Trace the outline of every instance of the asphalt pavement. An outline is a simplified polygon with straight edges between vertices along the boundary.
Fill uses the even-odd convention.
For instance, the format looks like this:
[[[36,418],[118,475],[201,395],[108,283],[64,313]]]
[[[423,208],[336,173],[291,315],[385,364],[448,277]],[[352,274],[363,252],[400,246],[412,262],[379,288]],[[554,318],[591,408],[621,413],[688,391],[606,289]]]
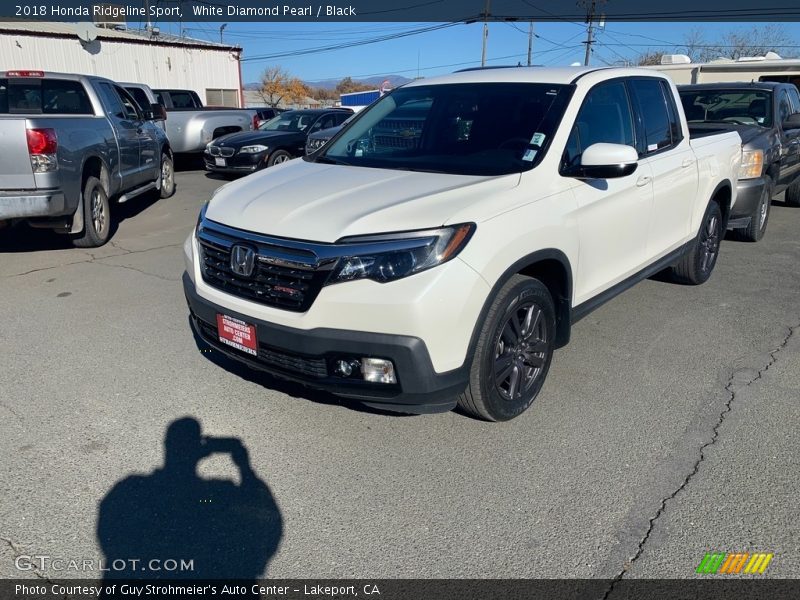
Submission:
[[[512,422],[490,425],[455,412],[416,417],[385,414],[248,371],[198,344],[190,331],[181,283],[183,241],[194,225],[199,207],[222,182],[196,170],[177,173],[178,194],[168,200],[133,200],[120,209],[121,222],[112,242],[100,249],[75,250],[54,234],[24,229],[0,232],[0,489],[0,577],[82,577],[81,571],[41,568],[19,571],[17,556],[42,556],[93,560],[142,549],[131,541],[143,528],[162,528],[187,544],[161,544],[162,558],[178,558],[208,531],[215,531],[214,555],[274,577],[448,578],[452,577],[535,578],[691,577],[706,552],[773,552],[765,577],[795,577],[800,567],[800,527],[797,520],[800,462],[797,426],[800,410],[800,211],[775,201],[766,238],[757,245],[726,240],[711,281],[696,288],[653,279],[641,283],[576,324],[570,345],[557,352],[543,391],[531,409]],[[164,466],[166,428],[184,416],[198,421],[204,435],[239,439],[247,454],[221,451],[201,461],[192,481],[180,480],[178,462]],[[190,457],[191,420],[180,421],[183,449],[172,457]],[[250,524],[276,539],[277,550],[243,533]],[[118,539],[98,541],[98,518],[112,524]],[[235,494],[257,481],[249,500]],[[164,511],[182,517],[153,523]],[[197,479],[217,481],[207,489]]]

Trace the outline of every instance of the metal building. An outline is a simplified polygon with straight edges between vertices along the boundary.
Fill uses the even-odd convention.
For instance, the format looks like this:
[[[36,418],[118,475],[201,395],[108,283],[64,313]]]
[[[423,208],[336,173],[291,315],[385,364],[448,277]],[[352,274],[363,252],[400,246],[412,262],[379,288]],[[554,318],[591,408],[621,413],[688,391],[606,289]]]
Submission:
[[[0,23],[0,71],[26,69],[99,75],[117,81],[144,83],[154,88],[177,88],[194,90],[209,105],[243,106],[240,61],[242,48],[160,33],[155,27],[150,31],[96,27],[91,24],[8,21]]]

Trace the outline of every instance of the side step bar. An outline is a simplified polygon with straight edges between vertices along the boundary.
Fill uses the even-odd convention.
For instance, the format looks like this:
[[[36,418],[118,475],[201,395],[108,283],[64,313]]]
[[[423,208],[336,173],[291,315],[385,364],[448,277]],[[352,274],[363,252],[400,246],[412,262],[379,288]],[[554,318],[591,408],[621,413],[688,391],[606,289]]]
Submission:
[[[124,194],[118,198],[117,202],[121,204],[127,201],[148,191],[155,189],[160,189],[160,179],[159,181],[151,182],[145,185],[130,191]]]

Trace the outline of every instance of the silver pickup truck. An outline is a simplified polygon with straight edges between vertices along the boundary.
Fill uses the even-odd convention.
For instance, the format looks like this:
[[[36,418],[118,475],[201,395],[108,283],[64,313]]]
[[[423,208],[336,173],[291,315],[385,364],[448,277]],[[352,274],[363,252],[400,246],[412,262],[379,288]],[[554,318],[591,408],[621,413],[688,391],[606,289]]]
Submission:
[[[154,122],[157,117],[152,106],[141,108],[127,92],[114,82],[100,77],[33,71],[6,71],[0,75],[0,225],[23,219],[33,226],[47,228],[72,235],[74,245],[81,247],[97,247],[108,241],[112,232],[112,202],[121,203],[150,190],[158,190],[162,199],[171,196],[175,189],[172,151],[165,134]]]
[[[166,132],[174,153],[187,154],[202,153],[210,141],[226,134],[255,129],[258,121],[257,111],[253,109],[235,109],[220,107],[204,107],[197,93],[191,90],[153,90],[145,84],[123,82],[122,86],[140,103],[159,103],[166,111]]]

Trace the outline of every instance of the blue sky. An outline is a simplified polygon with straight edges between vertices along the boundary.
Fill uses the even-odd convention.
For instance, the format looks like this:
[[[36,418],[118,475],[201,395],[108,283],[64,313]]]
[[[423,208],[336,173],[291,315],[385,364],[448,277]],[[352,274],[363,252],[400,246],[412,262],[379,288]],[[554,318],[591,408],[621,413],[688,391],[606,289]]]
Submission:
[[[456,25],[444,29],[358,47],[301,56],[242,62],[244,82],[256,81],[265,67],[278,64],[294,75],[307,81],[394,74],[409,76],[430,76],[480,64],[482,23]],[[408,31],[429,25],[421,23],[283,23],[245,22],[228,24],[224,31],[224,42],[240,44],[244,49],[243,58],[333,44]],[[631,23],[611,22],[598,32],[592,64],[600,65],[635,56],[646,49],[659,49],[683,42],[685,32],[695,27],[703,27],[708,42],[712,42],[728,31],[753,27],[747,23]],[[534,40],[533,64],[566,65],[583,60],[586,32],[584,23],[546,22],[533,25],[538,37]],[[526,61],[528,22],[491,23],[488,41],[488,65],[513,64]],[[218,42],[220,23],[184,23],[185,35]],[[800,42],[800,23],[785,23],[788,35]],[[780,52],[783,57],[800,56],[800,48],[787,48]],[[162,24],[165,31],[178,34],[178,24]]]

